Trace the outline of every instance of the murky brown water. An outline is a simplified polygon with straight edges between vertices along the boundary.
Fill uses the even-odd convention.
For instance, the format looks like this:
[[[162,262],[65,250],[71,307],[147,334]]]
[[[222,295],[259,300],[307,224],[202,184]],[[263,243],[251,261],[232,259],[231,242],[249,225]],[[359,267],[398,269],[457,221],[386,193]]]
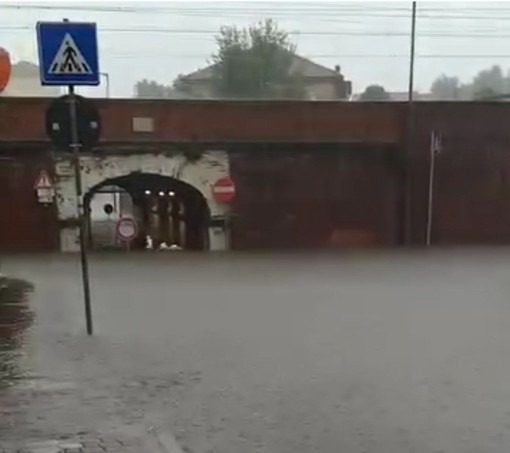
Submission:
[[[33,289],[32,285],[22,280],[0,280],[0,388],[8,386],[23,376],[19,366],[19,359],[23,352],[23,343],[24,333],[31,324],[33,317],[27,303],[28,298]]]

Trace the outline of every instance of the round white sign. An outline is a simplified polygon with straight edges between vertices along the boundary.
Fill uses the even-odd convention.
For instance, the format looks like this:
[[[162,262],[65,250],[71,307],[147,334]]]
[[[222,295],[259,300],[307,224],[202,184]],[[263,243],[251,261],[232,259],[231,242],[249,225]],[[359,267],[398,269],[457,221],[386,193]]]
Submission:
[[[138,234],[138,229],[136,221],[132,218],[120,218],[117,223],[116,228],[116,232],[117,236],[120,240],[128,242],[133,240]]]

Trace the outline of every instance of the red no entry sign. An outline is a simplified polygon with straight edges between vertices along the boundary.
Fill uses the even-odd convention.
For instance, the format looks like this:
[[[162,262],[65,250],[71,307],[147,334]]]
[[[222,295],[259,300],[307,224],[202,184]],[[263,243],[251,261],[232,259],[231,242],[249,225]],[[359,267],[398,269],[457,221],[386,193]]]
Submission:
[[[212,189],[212,194],[216,201],[223,203],[228,203],[232,201],[235,196],[236,191],[235,184],[229,176],[226,176],[219,179],[213,184]]]

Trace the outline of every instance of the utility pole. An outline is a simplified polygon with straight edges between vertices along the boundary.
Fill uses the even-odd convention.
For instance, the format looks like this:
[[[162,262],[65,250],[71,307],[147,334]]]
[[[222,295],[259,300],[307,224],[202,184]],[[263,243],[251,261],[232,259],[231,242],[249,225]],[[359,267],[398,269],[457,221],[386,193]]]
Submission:
[[[412,201],[411,197],[410,164],[412,160],[414,136],[415,114],[414,109],[414,77],[415,55],[416,31],[417,1],[412,1],[411,24],[410,48],[409,69],[408,99],[407,114],[407,118],[406,139],[404,156],[402,164],[403,180],[403,188],[404,192],[403,197],[403,222],[404,244],[407,245],[411,242],[412,224],[412,217],[411,213]]]
[[[408,97],[408,101],[411,107],[414,100],[414,75],[415,53],[416,31],[416,20],[417,2],[413,0],[412,4],[411,27],[410,57],[409,64],[409,80]]]

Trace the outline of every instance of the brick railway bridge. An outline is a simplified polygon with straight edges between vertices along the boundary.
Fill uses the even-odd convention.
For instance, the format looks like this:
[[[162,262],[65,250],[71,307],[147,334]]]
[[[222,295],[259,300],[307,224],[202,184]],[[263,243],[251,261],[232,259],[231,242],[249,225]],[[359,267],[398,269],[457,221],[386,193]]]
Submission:
[[[112,234],[112,221],[124,212],[136,217],[141,228],[135,247],[145,247],[147,235],[159,243],[174,243],[185,249],[201,250],[365,247],[425,244],[431,131],[442,132],[443,144],[437,163],[432,239],[435,244],[510,244],[510,105],[504,102],[465,103],[461,102],[424,102],[415,104],[412,140],[406,141],[408,106],[404,103],[364,103],[360,102],[96,100],[103,122],[103,135],[98,147],[81,155],[84,192],[89,221],[88,238],[89,247],[118,247]],[[44,132],[44,115],[50,99],[0,98],[0,252],[37,251],[72,251],[77,249],[77,212],[70,155],[53,149]],[[56,195],[52,204],[40,204],[33,186],[42,169],[54,180]],[[228,175],[236,184],[236,195],[232,203],[219,203],[211,193],[214,182]],[[112,204],[114,213],[105,216],[103,205]]]

